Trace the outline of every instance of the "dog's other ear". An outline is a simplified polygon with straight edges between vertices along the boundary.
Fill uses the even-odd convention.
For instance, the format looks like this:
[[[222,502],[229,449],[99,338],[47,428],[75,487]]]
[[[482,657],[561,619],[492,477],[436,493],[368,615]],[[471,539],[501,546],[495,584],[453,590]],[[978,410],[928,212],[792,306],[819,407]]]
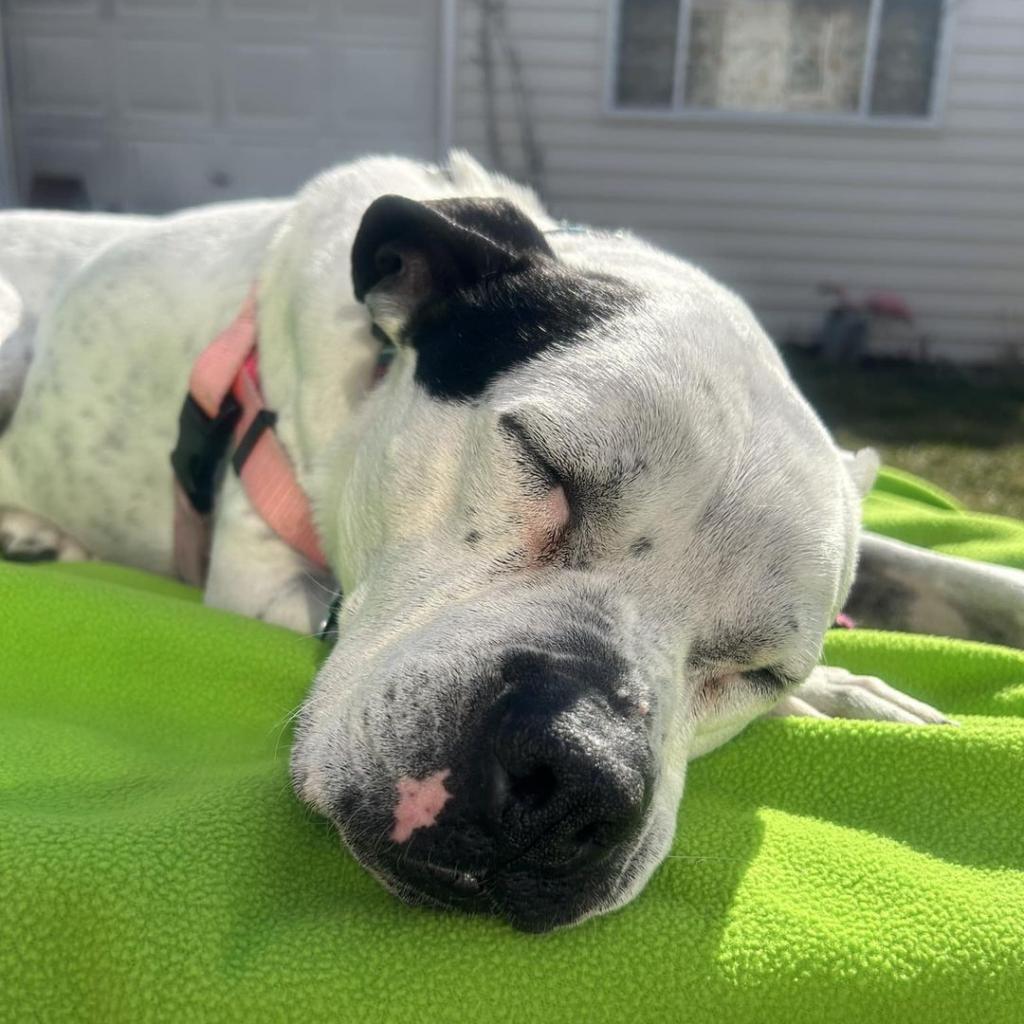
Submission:
[[[854,453],[843,450],[842,455],[845,467],[859,494],[863,498],[871,490],[880,467],[880,459],[876,451],[871,448],[863,448]]]
[[[446,297],[459,288],[470,287],[489,277],[522,270],[534,257],[554,257],[541,231],[515,204],[503,199],[456,199],[420,202],[396,195],[384,195],[373,202],[365,212],[352,248],[352,278],[356,298],[367,303],[374,321],[396,342],[410,317],[427,302]]]

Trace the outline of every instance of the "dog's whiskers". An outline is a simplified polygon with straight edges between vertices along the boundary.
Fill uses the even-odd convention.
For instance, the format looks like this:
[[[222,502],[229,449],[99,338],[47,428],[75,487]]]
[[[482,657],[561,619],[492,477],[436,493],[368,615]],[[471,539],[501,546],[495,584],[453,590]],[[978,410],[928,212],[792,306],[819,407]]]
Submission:
[[[284,720],[277,729],[277,733],[274,750],[274,758],[277,759],[283,735],[290,725],[296,720],[303,710],[304,702],[300,702],[293,710],[288,713]]]
[[[338,592],[336,587],[332,588],[327,587],[320,578],[318,578],[307,570],[303,570],[303,575],[320,590],[325,594],[329,596],[332,602],[336,597]]]

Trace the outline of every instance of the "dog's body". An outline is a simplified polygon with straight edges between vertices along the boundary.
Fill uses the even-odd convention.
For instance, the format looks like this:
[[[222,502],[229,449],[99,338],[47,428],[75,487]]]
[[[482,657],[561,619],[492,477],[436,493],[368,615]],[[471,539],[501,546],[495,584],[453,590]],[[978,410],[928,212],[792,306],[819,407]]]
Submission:
[[[372,158],[328,172],[292,200],[211,207],[163,219],[36,214],[0,214],[0,423],[0,534],[8,557],[92,555],[167,574],[173,570],[171,449],[192,363],[258,283],[261,384],[300,483],[312,503],[326,557],[345,594],[337,643],[302,714],[292,765],[299,794],[334,820],[362,862],[404,897],[496,911],[525,928],[553,927],[623,904],[637,892],[669,848],[687,759],[715,748],[761,713],[831,714],[941,723],[940,714],[872,679],[815,667],[823,634],[847,599],[857,557],[859,497],[875,472],[871,454],[844,459],[794,387],[773,348],[742,302],[695,269],[628,236],[559,228],[531,193],[456,156],[447,172],[394,158]],[[892,541],[868,539],[870,577],[857,592],[865,620],[1019,642],[1024,614],[1022,574],[910,554]],[[233,473],[220,484],[206,601],[308,633],[324,615],[331,583],[257,517]],[[382,385],[371,390],[379,347],[362,301],[400,351]]]

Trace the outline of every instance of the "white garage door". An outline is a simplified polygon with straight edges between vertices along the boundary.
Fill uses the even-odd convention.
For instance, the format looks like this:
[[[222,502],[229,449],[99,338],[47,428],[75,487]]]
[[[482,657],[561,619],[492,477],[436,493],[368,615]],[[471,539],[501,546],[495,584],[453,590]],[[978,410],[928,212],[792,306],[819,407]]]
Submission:
[[[2,0],[8,60],[12,130],[21,198],[27,199],[32,180],[82,179],[91,204],[106,209],[165,210],[206,201],[287,193],[324,166],[368,152],[398,152],[432,159],[437,156],[439,0]]]

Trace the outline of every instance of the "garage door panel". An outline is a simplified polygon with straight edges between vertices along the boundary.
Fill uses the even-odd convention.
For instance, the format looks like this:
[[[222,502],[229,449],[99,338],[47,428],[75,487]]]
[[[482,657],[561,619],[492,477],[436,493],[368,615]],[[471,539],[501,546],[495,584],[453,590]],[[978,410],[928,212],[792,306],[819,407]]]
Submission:
[[[322,157],[322,167],[372,154],[392,154],[423,158],[430,158],[434,141],[433,135],[413,121],[404,131],[401,127],[385,129],[371,125],[362,127],[326,140],[317,148]]]
[[[47,152],[63,154],[59,162],[72,174],[76,157],[94,197],[98,152],[107,170],[102,205],[117,204],[127,209],[163,210],[213,199],[288,191],[326,165],[369,152],[395,152],[429,158],[436,156],[439,0],[0,0],[4,5],[15,139],[32,138],[31,147],[15,146],[21,187],[38,171],[39,143],[49,139]]]
[[[315,0],[225,0],[225,13],[228,18],[247,17],[258,17],[276,20],[287,19],[296,19],[311,23],[317,19],[320,6]]]
[[[264,146],[256,144],[236,143],[230,147],[224,162],[230,180],[226,188],[232,197],[259,196],[279,196],[293,193],[324,167],[315,145],[299,146],[280,145]]]
[[[155,142],[126,142],[121,148],[125,195],[130,208],[151,211],[172,209],[223,199],[223,187],[217,183],[221,180],[220,155],[215,143]]]
[[[10,51],[12,74],[11,90],[15,108],[38,113],[103,113],[106,96],[104,49],[100,40],[86,36],[41,35],[13,41]]]
[[[416,3],[409,0],[344,0],[344,3],[328,4],[329,20],[331,28],[356,38],[369,39],[405,39],[422,41],[424,34],[435,32],[436,22],[436,6],[427,0]]]
[[[6,0],[5,13],[16,14],[41,15],[49,15],[98,16],[101,0]]]
[[[434,63],[420,49],[412,47],[379,47],[334,48],[330,65],[332,81],[332,99],[331,110],[335,126],[343,126],[357,120],[397,119],[403,123],[416,118],[418,114],[433,115],[433,104],[423,104],[422,97],[430,95],[434,85]]]
[[[116,0],[115,10],[118,15],[154,15],[169,16],[176,19],[205,18],[210,11],[210,0]]]
[[[235,123],[250,127],[255,123],[272,122],[266,126],[272,130],[286,129],[289,133],[312,129],[316,124],[320,105],[316,88],[316,56],[308,47],[232,46],[228,52],[226,75],[226,105],[229,124]]]
[[[213,126],[214,113],[209,102],[212,90],[211,72],[204,44],[192,42],[141,40],[123,40],[118,52],[117,73],[117,89],[120,115],[127,117],[141,117],[155,119],[172,118],[179,129],[210,130]]]

